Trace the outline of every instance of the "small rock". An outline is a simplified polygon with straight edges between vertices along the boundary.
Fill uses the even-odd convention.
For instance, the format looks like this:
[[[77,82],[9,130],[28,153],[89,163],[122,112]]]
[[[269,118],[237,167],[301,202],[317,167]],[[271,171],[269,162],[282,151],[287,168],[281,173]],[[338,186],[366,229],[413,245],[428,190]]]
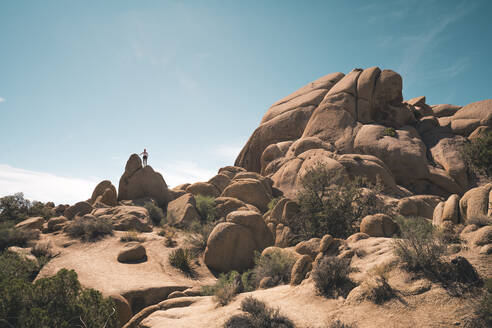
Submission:
[[[146,251],[145,247],[139,243],[133,242],[124,245],[124,249],[120,251],[117,258],[119,262],[126,263],[135,263],[142,262],[146,261],[147,258]]]

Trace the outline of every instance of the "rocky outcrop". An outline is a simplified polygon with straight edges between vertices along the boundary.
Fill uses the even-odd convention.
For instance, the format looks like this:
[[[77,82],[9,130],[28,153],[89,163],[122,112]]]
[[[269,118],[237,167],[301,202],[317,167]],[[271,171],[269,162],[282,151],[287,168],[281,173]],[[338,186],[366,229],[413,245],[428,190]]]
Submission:
[[[174,225],[183,226],[187,226],[193,222],[200,219],[200,217],[196,209],[196,202],[194,197],[191,193],[187,193],[172,201],[169,203],[167,209],[167,215],[169,223]]]
[[[95,188],[90,199],[89,203],[93,205],[97,203],[102,203],[109,206],[118,206],[117,199],[117,192],[115,186],[108,180],[104,180],[98,184]]]
[[[144,246],[137,242],[131,242],[124,245],[122,250],[118,254],[117,260],[122,263],[138,263],[147,260],[146,250]]]
[[[42,228],[45,221],[46,220],[42,217],[31,217],[15,225],[15,228],[23,230],[40,229]]]
[[[377,214],[373,215],[370,215],[363,218],[360,225],[360,231],[372,237],[390,237],[394,234],[398,232],[398,225],[388,216],[384,214]]]
[[[461,220],[466,224],[468,220],[482,216],[487,216],[492,217],[492,183],[488,183],[488,184],[472,189],[466,192],[460,200],[459,204],[460,210]]]
[[[261,251],[267,247],[273,245],[273,236],[262,218],[258,213],[251,211],[236,211],[231,213],[227,217],[227,222],[219,223],[213,230],[208,238],[207,245],[204,255],[204,263],[211,269],[217,272],[228,272],[232,270],[242,271],[253,266],[254,252]]]
[[[207,196],[212,197],[217,197],[221,194],[220,193],[219,189],[212,184],[211,183],[201,182],[197,182],[190,185],[186,188],[186,192],[190,193],[196,196],[199,195]]]
[[[113,229],[118,230],[126,231],[130,230],[134,230],[142,232],[147,232],[152,231],[148,212],[145,208],[138,206],[116,206],[118,207],[105,208],[101,208],[95,209],[92,213],[96,218],[101,219],[109,219],[113,226]]]
[[[170,200],[170,197],[167,185],[160,173],[154,171],[151,166],[142,167],[142,162],[140,158],[137,154],[132,154],[127,162],[124,174],[120,177],[118,192],[118,200],[134,200],[148,197],[156,200],[159,205],[160,206],[165,208]]]
[[[312,163],[305,163],[308,158],[315,158],[334,170],[344,168],[341,172],[351,178],[362,176],[372,182],[379,176],[385,192],[396,197],[409,196],[413,193],[448,197],[453,194],[463,194],[470,186],[467,167],[460,154],[461,149],[470,134],[492,128],[492,100],[481,101],[462,107],[446,104],[433,106],[427,105],[425,96],[403,101],[401,76],[394,72],[373,67],[365,69],[355,69],[348,74],[333,73],[311,83],[272,105],[236,159],[235,165],[272,178],[275,187],[281,190],[287,197],[294,197],[301,186],[300,182],[306,170]]]
[[[64,215],[67,219],[71,220],[76,216],[82,216],[86,214],[89,214],[92,210],[93,209],[90,203],[85,201],[83,201],[75,204],[65,209],[64,214]]]

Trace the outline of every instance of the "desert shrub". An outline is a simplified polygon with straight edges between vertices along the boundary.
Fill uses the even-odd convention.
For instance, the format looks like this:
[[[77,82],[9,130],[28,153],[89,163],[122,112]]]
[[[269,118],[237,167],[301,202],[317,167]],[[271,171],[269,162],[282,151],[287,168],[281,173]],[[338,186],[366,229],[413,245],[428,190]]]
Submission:
[[[430,222],[423,218],[403,219],[397,219],[400,226],[401,234],[402,239],[394,241],[394,250],[396,255],[407,270],[415,272],[422,272],[428,275],[438,275],[443,262],[443,257],[445,254],[446,246],[440,238],[438,238],[434,228]]]
[[[125,242],[135,241],[138,242],[143,242],[145,241],[145,237],[141,236],[139,236],[138,232],[134,230],[132,230],[124,232],[123,236],[120,237],[120,241]]]
[[[163,228],[159,231],[158,235],[164,237],[165,237],[164,244],[167,247],[174,247],[178,244],[177,243],[174,239],[174,238],[176,235],[176,230],[170,226],[166,225],[162,227]]]
[[[229,318],[224,325],[225,328],[247,328],[245,327],[254,328],[293,328],[295,327],[292,321],[286,317],[279,313],[279,309],[273,309],[269,307],[263,302],[250,296],[244,299],[241,303],[241,310],[247,313],[244,314],[235,315]]]
[[[95,241],[107,235],[113,235],[113,229],[111,224],[109,220],[103,219],[99,219],[92,217],[83,217],[81,218],[77,218],[67,226],[66,230],[65,230],[68,235],[73,238],[77,238],[83,241],[88,242]]]
[[[30,204],[29,200],[25,199],[23,193],[15,193],[14,195],[10,195],[0,198],[0,222],[11,221],[15,224],[24,220],[27,218]]]
[[[489,226],[487,225],[492,225],[492,217],[491,217],[484,215],[477,215],[469,218],[468,218],[466,223],[470,225],[473,224],[479,226],[477,227]],[[490,206],[492,207],[492,203]]]
[[[211,286],[203,286],[201,291],[202,295],[213,295],[216,302],[222,306],[227,304],[239,293],[243,291],[242,276],[236,271],[232,271],[226,274],[220,274],[215,284]]]
[[[481,297],[478,298],[478,300],[472,301],[472,315],[465,321],[464,328],[471,328],[492,327],[492,278],[487,278],[489,279],[485,279]]]
[[[327,256],[315,264],[312,271],[312,276],[317,292],[322,295],[329,298],[336,298],[340,296],[346,297],[347,293],[356,286],[349,277],[349,275],[353,270],[350,266],[350,259],[342,259],[335,257],[329,257]]]
[[[387,128],[383,131],[383,136],[396,137],[397,135],[397,134],[395,129],[391,127]]]
[[[358,327],[354,324],[351,324],[345,323],[339,320],[336,320],[329,324],[328,328],[355,328]]]
[[[189,249],[177,248],[170,253],[169,257],[169,261],[171,265],[177,268],[183,272],[189,275],[193,275],[194,271],[193,266],[194,255]]]
[[[10,246],[18,246],[23,247],[27,246],[29,241],[39,239],[40,234],[39,230],[22,230],[13,228],[8,222],[7,224],[0,224],[0,252]]]
[[[30,205],[28,209],[28,216],[32,217],[37,216],[39,216],[45,218],[46,220],[54,216],[53,209],[54,206],[51,206],[51,204],[47,203],[46,204],[38,201],[33,201]]]
[[[216,207],[215,199],[212,197],[199,194],[195,196],[196,206],[197,211],[200,216],[202,221],[206,222],[208,221],[209,222],[215,220],[216,216],[216,212],[215,205]]]
[[[338,172],[333,172],[324,164],[317,163],[307,171],[301,180],[303,188],[297,195],[297,201],[300,207],[299,215],[290,219],[287,224],[298,237],[297,241],[316,237],[320,238],[326,234],[339,238],[345,238],[357,231],[361,220],[366,215],[385,212],[377,203],[377,198],[374,193],[363,194],[363,187],[376,187],[364,179],[358,178],[341,182],[342,178]],[[337,180],[339,184],[334,184]]]
[[[192,226],[192,232],[187,236],[185,240],[189,247],[192,252],[197,256],[205,251],[207,244],[208,238],[213,229],[215,225],[211,222],[206,222],[204,223],[199,223]]]
[[[53,277],[41,279],[32,284],[38,269],[32,262],[24,260],[16,254],[5,252],[0,255],[0,327],[70,327],[82,324],[81,320],[89,327],[117,327],[114,305],[110,299],[105,299],[98,291],[87,289],[82,289],[75,272],[62,269]]]
[[[147,202],[143,205],[147,210],[149,214],[149,216],[153,224],[157,226],[160,225],[164,224],[165,218],[166,218],[162,209],[158,206],[152,202]]]
[[[268,210],[272,210],[274,208],[281,198],[282,197],[274,197],[276,198],[272,198],[268,204],[267,203]]]
[[[295,263],[296,259],[290,254],[276,250],[271,253],[267,255],[263,256],[257,252],[255,255],[255,266],[253,270],[253,276],[256,286],[258,286],[261,280],[266,277],[271,277],[276,284],[285,283],[289,283],[291,275],[292,268]]]
[[[464,146],[463,153],[465,159],[470,167],[482,174],[484,174],[488,177],[492,177],[492,132],[484,132],[480,136]]]
[[[52,244],[50,241],[44,240],[46,241],[41,241],[37,243],[32,247],[31,252],[33,255],[39,258],[46,257],[44,258],[49,258],[53,256],[52,251]]]

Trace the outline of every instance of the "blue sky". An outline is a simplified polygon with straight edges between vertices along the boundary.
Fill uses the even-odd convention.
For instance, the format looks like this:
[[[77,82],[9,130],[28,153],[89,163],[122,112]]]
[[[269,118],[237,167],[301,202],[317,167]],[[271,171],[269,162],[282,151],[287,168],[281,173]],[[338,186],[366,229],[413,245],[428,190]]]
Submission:
[[[230,165],[271,104],[320,76],[337,71],[348,73],[352,68],[376,66],[395,70],[403,76],[405,99],[425,95],[429,104],[450,103],[461,105],[491,97],[492,1],[280,1],[6,1],[0,2],[0,196],[22,190],[27,197],[45,201],[72,202],[88,198],[96,183],[108,178],[117,186],[128,156],[148,148],[150,165],[161,172],[169,185],[206,180],[222,166]]]

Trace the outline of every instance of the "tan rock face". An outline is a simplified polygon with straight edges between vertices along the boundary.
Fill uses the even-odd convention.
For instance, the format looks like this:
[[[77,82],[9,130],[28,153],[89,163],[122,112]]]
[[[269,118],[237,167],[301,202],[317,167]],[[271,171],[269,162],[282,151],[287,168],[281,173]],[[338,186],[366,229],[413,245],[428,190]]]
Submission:
[[[144,246],[136,242],[132,242],[124,245],[123,249],[120,251],[117,258],[119,262],[126,263],[136,263],[141,262],[146,260],[147,258],[146,250]]]
[[[174,224],[180,226],[187,226],[196,220],[200,219],[198,212],[196,210],[196,202],[194,197],[191,193],[187,193],[182,196],[172,201],[168,204],[167,211],[167,215],[170,222],[168,223]]]
[[[152,231],[148,212],[145,208],[137,206],[116,206],[118,207],[104,208],[100,208],[96,209],[91,213],[97,218],[107,219],[110,220],[113,226],[113,229],[118,230],[126,231],[130,230],[134,230],[142,232],[147,232]]]
[[[217,187],[210,183],[202,182],[197,182],[190,185],[186,188],[186,192],[190,193],[196,196],[199,195],[207,196],[212,197],[217,197],[221,194]]]
[[[64,214],[65,217],[70,220],[74,218],[76,215],[81,216],[88,214],[92,211],[92,207],[88,202],[84,201],[83,202],[79,202],[65,209]]]
[[[170,197],[166,183],[160,173],[154,171],[151,166],[142,167],[142,163],[140,157],[136,154],[130,155],[130,157],[126,165],[124,174],[120,177],[118,192],[118,200],[134,200],[149,197],[155,199],[161,207],[165,207],[169,201]]]
[[[227,217],[227,222],[220,223],[214,228],[209,237],[207,243],[207,247],[204,254],[204,262],[210,269],[219,272],[228,272],[232,270],[242,271],[253,266],[254,262],[254,251],[260,251],[269,246],[273,245],[273,235],[262,218],[258,213],[250,211],[236,211],[231,213]]]
[[[410,216],[419,217],[423,217],[428,219],[432,219],[435,208],[441,200],[443,199],[437,196],[425,195],[417,195],[403,198],[399,201],[397,206],[397,210],[400,215],[408,217]]]
[[[226,187],[220,197],[230,197],[239,199],[245,203],[254,205],[263,212],[267,210],[267,206],[272,198],[272,191],[267,188],[266,185],[259,180],[251,178],[246,178],[242,179],[235,180],[230,184]]]
[[[105,204],[111,206],[117,206],[117,192],[115,186],[108,180],[104,180],[98,184],[95,188],[93,192],[91,197],[90,202],[93,205],[99,197],[101,197],[100,201]],[[109,189],[109,191],[106,190]]]
[[[37,229],[41,229],[42,228],[45,221],[46,220],[42,217],[31,217],[15,225],[15,228],[25,230]]]
[[[367,216],[362,219],[360,227],[360,231],[372,237],[390,237],[397,232],[398,228],[397,224],[388,216],[384,214],[376,214]]]
[[[461,199],[459,204],[460,210],[461,220],[466,224],[468,220],[475,217],[484,216],[488,216],[492,217],[492,210],[491,206],[492,194],[492,182],[487,184],[476,188],[471,189],[465,193]]]
[[[492,99],[472,103],[465,106],[457,111],[454,115],[441,118],[439,120],[441,126],[449,128],[456,134],[467,136],[480,126],[492,126]]]

